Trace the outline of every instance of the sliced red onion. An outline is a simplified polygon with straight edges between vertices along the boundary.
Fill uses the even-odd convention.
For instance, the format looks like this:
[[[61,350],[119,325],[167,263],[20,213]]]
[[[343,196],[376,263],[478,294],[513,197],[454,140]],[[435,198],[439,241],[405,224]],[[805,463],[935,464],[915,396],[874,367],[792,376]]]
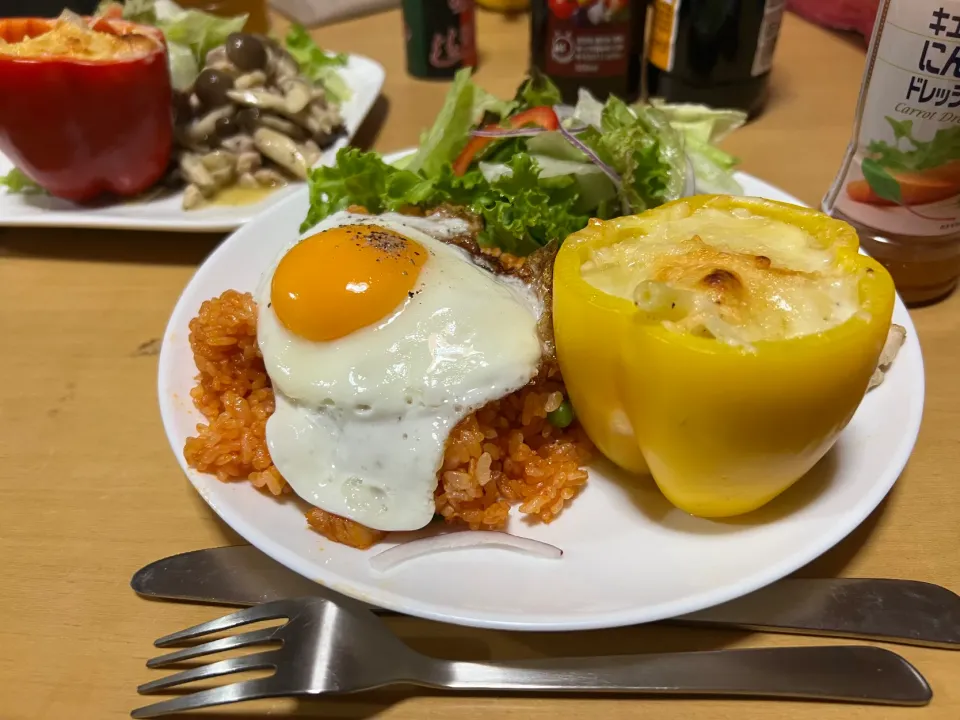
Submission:
[[[523,127],[521,128],[479,128],[471,131],[469,135],[477,137],[498,138],[521,137],[530,137],[538,135],[545,132],[550,132],[550,130],[540,127]],[[567,129],[572,134],[582,132],[587,129],[587,126]]]
[[[559,559],[563,554],[561,549],[547,543],[502,532],[490,531],[473,531],[467,530],[428,536],[401,544],[377,554],[370,559],[370,565],[375,572],[386,572],[405,562],[429,554],[452,550],[473,548],[487,546],[523,552],[533,556],[551,559]]]
[[[569,143],[582,152],[600,169],[609,177],[616,187],[619,194],[622,186],[622,182],[618,173],[611,167],[602,161],[597,155],[593,149],[580,140],[569,130],[565,128],[561,124],[559,128],[559,132]]]
[[[521,128],[481,128],[470,131],[470,135],[477,137],[498,138],[519,137],[528,137],[537,135],[545,131],[545,128],[535,127],[525,127]]]

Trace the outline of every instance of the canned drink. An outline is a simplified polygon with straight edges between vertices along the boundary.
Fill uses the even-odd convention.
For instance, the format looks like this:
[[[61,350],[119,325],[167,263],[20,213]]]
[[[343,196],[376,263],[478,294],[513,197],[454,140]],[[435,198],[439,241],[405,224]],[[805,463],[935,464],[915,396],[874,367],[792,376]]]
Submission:
[[[460,68],[476,66],[475,23],[474,0],[403,0],[402,4],[408,71],[413,77],[445,79],[451,78]]]

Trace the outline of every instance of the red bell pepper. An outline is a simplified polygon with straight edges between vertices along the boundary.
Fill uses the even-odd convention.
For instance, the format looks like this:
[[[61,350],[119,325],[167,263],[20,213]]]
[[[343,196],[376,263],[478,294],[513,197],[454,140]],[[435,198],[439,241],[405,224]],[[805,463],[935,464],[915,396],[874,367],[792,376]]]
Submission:
[[[15,54],[16,46],[0,47],[0,149],[21,171],[53,195],[78,202],[90,201],[105,193],[131,197],[146,190],[159,180],[169,166],[173,128],[171,88],[163,34],[157,29],[115,19],[90,19],[90,30],[122,37],[125,42],[137,42],[115,57],[84,56],[81,51],[72,51],[68,43],[46,54]],[[65,19],[15,18],[0,20],[0,39],[14,44],[53,30]]]
[[[559,120],[553,108],[546,106],[537,106],[513,115],[507,119],[507,126],[511,128],[520,128],[531,125],[543,128],[547,130],[556,130],[559,126]],[[475,158],[485,147],[496,140],[496,138],[482,137],[471,137],[467,144],[452,164],[454,174],[458,176],[464,175]],[[483,129],[496,129],[500,126],[490,124]]]

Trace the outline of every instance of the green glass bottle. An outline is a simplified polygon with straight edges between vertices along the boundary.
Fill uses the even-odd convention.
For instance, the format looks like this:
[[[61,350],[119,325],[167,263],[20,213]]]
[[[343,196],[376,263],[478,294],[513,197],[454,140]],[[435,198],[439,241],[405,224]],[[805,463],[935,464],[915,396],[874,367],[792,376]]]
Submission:
[[[475,12],[473,0],[403,0],[402,4],[408,71],[413,77],[444,79],[451,78],[460,68],[476,66],[475,25]]]

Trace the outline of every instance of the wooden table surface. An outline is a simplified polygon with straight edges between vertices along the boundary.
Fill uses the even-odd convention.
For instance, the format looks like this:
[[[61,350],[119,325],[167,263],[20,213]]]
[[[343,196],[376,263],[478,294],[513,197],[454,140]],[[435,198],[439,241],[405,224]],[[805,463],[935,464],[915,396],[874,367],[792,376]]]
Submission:
[[[221,240],[218,236],[79,230],[7,229],[0,234],[0,373],[8,379],[0,388],[0,719],[103,720],[123,717],[140,702],[134,686],[155,676],[143,666],[155,637],[220,614],[217,608],[140,600],[126,586],[135,569],[160,557],[203,547],[239,543],[240,538],[216,518],[184,478],[162,432],[155,392],[158,342],[178,295],[200,261]],[[904,577],[936,582],[960,592],[960,447],[957,429],[960,425],[960,300],[960,295],[913,313],[926,359],[928,397],[922,432],[909,466],[884,504],[843,543],[801,572],[807,575]],[[235,718],[298,716],[406,720],[513,718],[535,720],[665,718],[669,720],[899,718],[960,719],[960,653],[898,647],[928,678],[936,695],[930,707],[918,710],[754,701],[494,698],[394,692],[307,703],[280,701],[236,706],[224,715]],[[832,179],[847,142],[865,54],[858,39],[833,35],[788,15],[775,57],[771,100],[765,114],[727,143],[748,170],[815,205]],[[702,649],[726,646],[806,644],[814,641],[740,633],[646,627],[588,633],[534,635],[470,630],[402,619],[395,627],[418,647],[438,654],[500,659],[546,655],[616,653],[655,649]],[[399,14],[391,12],[317,30],[324,46],[371,56],[388,68],[383,97],[358,141],[385,152],[411,146],[440,105],[445,85],[413,80],[405,74]],[[510,95],[527,67],[527,21],[479,14],[480,82],[494,93]]]

